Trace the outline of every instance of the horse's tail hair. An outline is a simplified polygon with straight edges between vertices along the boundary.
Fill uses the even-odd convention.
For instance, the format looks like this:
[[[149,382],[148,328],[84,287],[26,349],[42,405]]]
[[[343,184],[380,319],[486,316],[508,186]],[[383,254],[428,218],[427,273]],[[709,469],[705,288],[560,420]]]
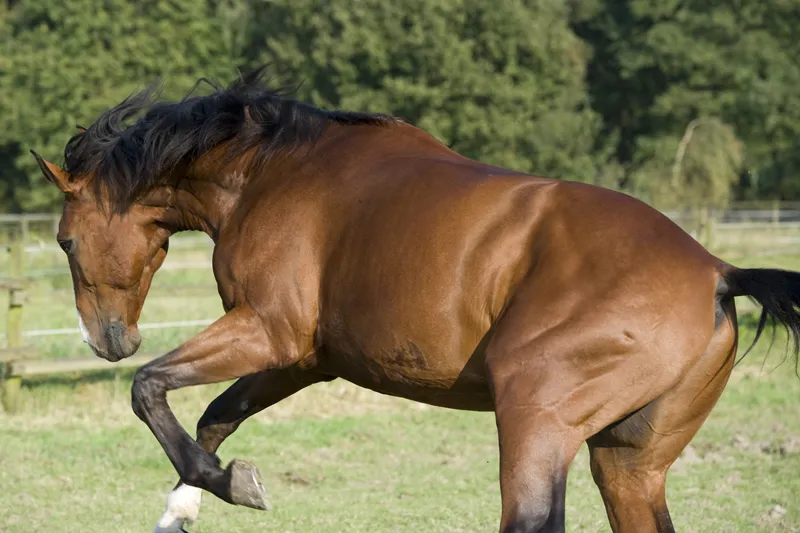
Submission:
[[[800,350],[800,272],[764,268],[742,269],[731,267],[723,272],[717,291],[719,297],[747,296],[762,308],[755,336],[750,346],[741,358],[745,357],[755,345],[769,322],[773,328],[773,343],[774,341],[774,327],[779,324],[784,327],[792,339],[796,371],[798,366],[798,354]]]

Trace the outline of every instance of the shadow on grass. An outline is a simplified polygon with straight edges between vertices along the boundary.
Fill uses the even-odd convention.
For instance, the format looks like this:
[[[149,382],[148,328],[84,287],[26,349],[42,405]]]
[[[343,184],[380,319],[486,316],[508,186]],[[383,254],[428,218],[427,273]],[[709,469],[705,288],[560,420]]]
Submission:
[[[32,376],[24,378],[23,386],[27,389],[34,391],[51,387],[75,387],[83,385],[100,384],[116,381],[130,383],[137,369],[133,368],[121,368],[117,370],[99,370],[90,372],[70,373],[55,375]]]

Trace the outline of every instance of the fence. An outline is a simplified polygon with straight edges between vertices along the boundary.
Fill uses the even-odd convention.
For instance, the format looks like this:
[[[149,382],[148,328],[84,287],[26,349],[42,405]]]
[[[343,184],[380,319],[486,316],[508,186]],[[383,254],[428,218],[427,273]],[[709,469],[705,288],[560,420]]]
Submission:
[[[30,242],[32,233],[32,226],[44,227],[49,228],[51,236],[57,234],[60,216],[51,214],[25,214],[23,215],[0,215],[0,226],[7,227],[6,236],[10,233],[19,234],[23,242]]]
[[[7,411],[15,410],[23,378],[31,376],[128,368],[136,368],[161,354],[141,354],[116,363],[110,363],[95,357],[51,360],[37,358],[37,351],[25,345],[25,339],[42,336],[79,334],[78,328],[41,329],[24,331],[22,318],[26,287],[35,279],[68,272],[67,268],[25,270],[26,255],[60,251],[53,242],[59,219],[58,215],[26,215],[18,216],[2,215],[0,219],[0,235],[10,235],[7,245],[9,256],[8,276],[0,277],[0,290],[9,292],[5,348],[0,349],[0,380],[2,387],[2,404]],[[800,243],[800,204],[755,203],[738,205],[726,210],[673,211],[664,213],[712,250],[725,252],[725,259],[735,259],[739,256],[761,256],[796,252]],[[210,324],[213,319],[164,322],[138,325],[141,330],[203,326]],[[161,268],[182,270],[197,268],[209,269],[207,262],[168,263]],[[185,239],[171,243],[171,250],[201,246],[197,240]],[[204,238],[202,246],[208,246],[208,240]]]
[[[9,293],[9,305],[7,321],[7,349],[0,353],[0,361],[3,365],[3,377],[2,402],[6,410],[14,410],[16,406],[16,400],[21,384],[21,376],[14,375],[10,370],[9,365],[16,359],[24,358],[29,355],[24,348],[22,342],[22,318],[23,292],[27,281],[22,276],[24,263],[22,240],[10,243],[9,250],[10,255],[9,270],[9,276],[0,287],[5,288]]]
[[[664,214],[670,218],[713,252],[723,256],[728,260],[786,254],[793,247],[800,246],[800,202],[775,202],[743,202],[726,209],[703,209],[679,211],[665,211]]]

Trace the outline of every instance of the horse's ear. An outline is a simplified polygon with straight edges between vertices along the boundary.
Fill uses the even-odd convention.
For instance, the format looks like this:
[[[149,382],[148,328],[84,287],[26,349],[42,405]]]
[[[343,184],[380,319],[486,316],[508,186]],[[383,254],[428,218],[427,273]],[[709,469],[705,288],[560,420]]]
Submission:
[[[33,149],[31,152],[35,158],[43,174],[47,180],[59,187],[61,191],[66,193],[75,190],[77,184],[70,180],[69,174],[62,168],[45,160],[37,153]]]

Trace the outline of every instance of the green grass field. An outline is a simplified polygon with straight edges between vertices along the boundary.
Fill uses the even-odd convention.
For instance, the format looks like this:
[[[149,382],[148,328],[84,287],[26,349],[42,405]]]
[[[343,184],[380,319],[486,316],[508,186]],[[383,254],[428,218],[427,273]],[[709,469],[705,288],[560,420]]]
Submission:
[[[340,382],[316,385],[252,418],[219,451],[224,463],[235,457],[254,462],[261,470],[275,509],[267,513],[228,505],[206,494],[199,521],[188,529],[194,533],[262,531],[279,532],[496,532],[499,515],[498,455],[492,414],[450,411],[383,396]],[[24,383],[19,414],[0,414],[0,532],[149,532],[164,509],[165,496],[177,480],[172,468],[154,438],[131,412],[129,402],[130,372],[30,379]],[[765,362],[767,338],[737,367],[721,400],[687,450],[671,470],[667,490],[676,530],[685,532],[800,532],[800,383],[792,360],[782,362],[784,344],[780,336]],[[223,312],[213,288],[196,287],[214,280],[209,270],[159,272],[141,322],[217,317]],[[610,531],[601,500],[590,477],[585,446],[570,471],[567,498],[567,530],[573,532]],[[36,287],[25,309],[26,329],[75,327],[76,317],[68,278]],[[185,427],[192,429],[207,403],[226,386],[222,384],[172,392],[168,398]],[[45,357],[88,356],[90,351],[73,336],[31,339]],[[167,350],[197,331],[190,329],[146,331],[142,351]],[[736,261],[741,266],[782,266],[800,270],[799,257]],[[168,263],[208,260],[206,251],[171,253]],[[752,318],[743,311],[743,347],[752,336]],[[57,264],[62,257],[37,259],[29,268],[48,268],[47,260]]]

